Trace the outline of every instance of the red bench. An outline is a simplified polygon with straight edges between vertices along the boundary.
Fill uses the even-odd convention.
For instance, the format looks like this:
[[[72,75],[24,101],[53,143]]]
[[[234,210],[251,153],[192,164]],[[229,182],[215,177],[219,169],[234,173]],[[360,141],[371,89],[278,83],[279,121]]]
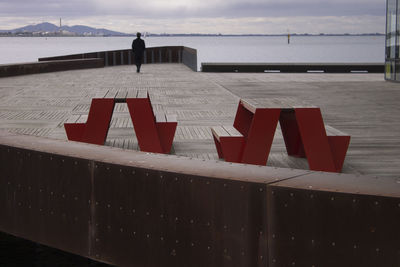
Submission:
[[[311,170],[334,172],[340,172],[342,168],[344,160],[350,140],[349,136],[329,126],[325,127],[320,110],[318,107],[308,105],[289,98],[282,99],[272,98],[267,99],[241,99],[237,111],[233,127],[236,131],[226,127],[213,127],[212,132],[219,157],[223,158],[227,161],[261,165],[266,165],[278,121],[279,121],[286,147],[287,153],[291,156],[306,157]]]
[[[140,150],[142,151],[160,153],[168,153],[170,152],[177,125],[176,116],[160,112],[154,113],[149,95],[146,90],[131,90],[127,91],[109,91],[105,94],[101,94],[92,99],[88,117],[84,116],[75,115],[68,119],[64,125],[69,140],[102,145],[105,143],[110,125],[115,103],[127,103],[137,138]]]

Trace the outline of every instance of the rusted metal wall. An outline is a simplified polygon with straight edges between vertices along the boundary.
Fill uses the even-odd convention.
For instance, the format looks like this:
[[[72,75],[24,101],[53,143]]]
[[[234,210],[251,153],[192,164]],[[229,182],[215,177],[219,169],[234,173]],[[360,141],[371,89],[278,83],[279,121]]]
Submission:
[[[97,58],[85,59],[81,59],[57,60],[49,62],[40,62],[26,63],[14,64],[0,65],[0,77],[7,77],[12,76],[32,74],[50,72],[71,70],[80,69],[95,68],[99,68],[104,67],[104,63],[102,59]]]
[[[146,48],[144,56],[143,63],[147,64],[152,63],[182,63],[186,65],[193,70],[197,71],[197,51],[194,49],[181,46],[167,46],[163,47],[152,47]],[[126,49],[124,50],[119,50],[95,52],[89,53],[77,54],[53,57],[39,58],[39,61],[67,60],[71,59],[94,58],[100,58],[104,59],[105,66],[128,65],[135,64],[134,54],[133,54],[131,49]]]
[[[358,73],[384,73],[384,64],[376,63],[202,63],[201,68],[203,72],[270,72],[293,73],[321,72],[330,73],[349,73],[353,72]]]
[[[400,231],[398,227],[400,220],[400,185],[396,179],[377,179],[368,177],[331,174],[209,161],[123,150],[114,148],[0,132],[0,230],[41,243],[101,261],[124,266],[400,266]]]

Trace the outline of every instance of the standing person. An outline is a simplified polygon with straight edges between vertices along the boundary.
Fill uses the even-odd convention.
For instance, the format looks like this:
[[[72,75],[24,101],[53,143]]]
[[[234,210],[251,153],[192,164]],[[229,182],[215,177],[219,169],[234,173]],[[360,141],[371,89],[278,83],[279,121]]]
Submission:
[[[141,33],[138,32],[137,34],[137,38],[133,40],[132,45],[132,50],[134,54],[136,66],[137,66],[137,73],[141,72],[140,71],[141,66],[144,52],[145,50],[145,42],[139,37],[141,37]]]

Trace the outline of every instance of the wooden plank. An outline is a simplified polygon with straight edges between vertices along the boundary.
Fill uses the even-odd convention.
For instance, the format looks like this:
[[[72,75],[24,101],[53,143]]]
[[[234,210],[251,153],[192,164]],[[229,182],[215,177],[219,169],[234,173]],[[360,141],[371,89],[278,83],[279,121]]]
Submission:
[[[349,134],[347,134],[331,126],[327,125],[325,125],[326,132],[328,136],[349,136]]]
[[[177,115],[175,114],[166,114],[166,121],[169,122],[177,122]]]
[[[114,99],[116,97],[117,93],[117,91],[111,90],[110,89],[104,97],[105,98],[112,98]]]
[[[127,93],[126,99],[127,98],[135,98],[137,97],[137,93],[138,93],[136,89],[129,89]]]
[[[122,103],[126,102],[126,99],[128,92],[125,90],[121,91],[118,91],[115,97],[115,102],[118,103]]]
[[[219,126],[213,126],[215,127],[211,127],[211,130],[213,134],[218,140],[219,142],[220,138],[220,137],[225,136],[230,136],[230,134],[223,128],[225,127]]]
[[[67,123],[76,123],[79,119],[81,115],[72,115],[64,122]]]
[[[102,91],[96,92],[95,96],[92,98],[103,98],[108,94],[109,90],[104,90]]]
[[[223,126],[223,127],[230,136],[238,136],[242,137],[243,136],[237,129],[232,126]]]
[[[146,98],[148,97],[147,90],[138,90],[137,98]]]
[[[81,115],[79,119],[78,118],[77,123],[86,123],[87,121],[88,115]]]
[[[166,117],[164,112],[157,112],[153,115],[155,115],[155,121],[158,122],[166,122]]]

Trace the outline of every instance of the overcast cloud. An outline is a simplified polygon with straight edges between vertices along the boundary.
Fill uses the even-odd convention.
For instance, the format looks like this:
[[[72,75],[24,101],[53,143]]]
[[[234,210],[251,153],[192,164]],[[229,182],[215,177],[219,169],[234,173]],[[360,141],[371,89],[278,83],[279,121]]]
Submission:
[[[130,33],[138,31],[180,33],[260,33],[267,34],[291,32],[304,33],[348,33],[385,32],[385,0],[230,0],[151,0],[147,1],[129,0],[0,0],[0,29],[11,29],[29,24],[37,24],[45,21],[57,24],[60,16],[64,23],[70,25],[82,24],[94,27],[103,27],[108,29]]]

